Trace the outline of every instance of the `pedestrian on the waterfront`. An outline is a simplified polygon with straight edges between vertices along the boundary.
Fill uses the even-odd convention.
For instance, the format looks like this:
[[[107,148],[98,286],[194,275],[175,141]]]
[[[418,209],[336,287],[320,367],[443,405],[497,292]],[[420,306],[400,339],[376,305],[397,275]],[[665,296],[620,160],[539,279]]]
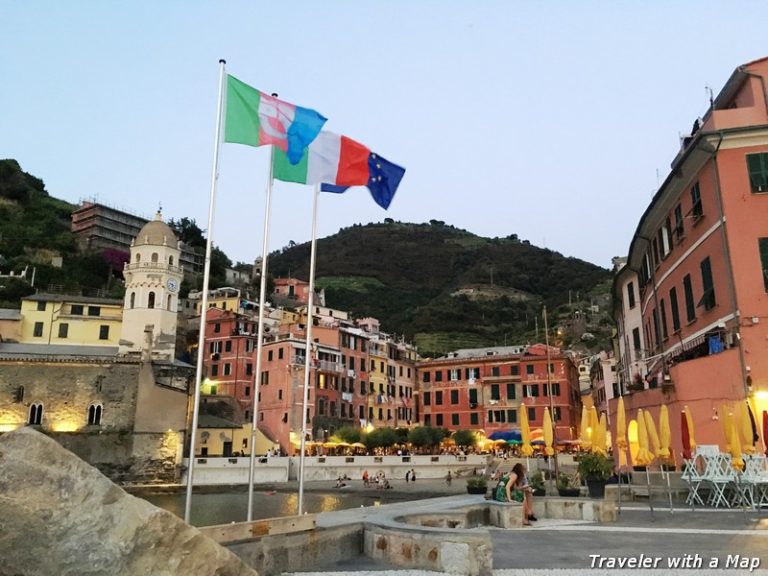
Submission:
[[[410,479],[410,475],[411,473],[409,469],[406,473],[405,478],[405,482],[408,483]]]
[[[410,478],[412,482],[415,482],[416,480],[416,474],[414,469],[411,469],[411,471]]]
[[[449,470],[446,477],[446,484],[449,486],[451,486],[452,479],[452,475],[450,471],[451,470]]]

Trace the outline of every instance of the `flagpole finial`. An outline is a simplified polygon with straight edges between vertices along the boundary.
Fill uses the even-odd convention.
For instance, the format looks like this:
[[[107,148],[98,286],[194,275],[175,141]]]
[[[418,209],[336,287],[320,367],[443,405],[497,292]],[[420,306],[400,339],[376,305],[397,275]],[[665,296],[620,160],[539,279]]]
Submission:
[[[226,60],[224,59],[220,59],[219,62],[221,64],[226,64]]]

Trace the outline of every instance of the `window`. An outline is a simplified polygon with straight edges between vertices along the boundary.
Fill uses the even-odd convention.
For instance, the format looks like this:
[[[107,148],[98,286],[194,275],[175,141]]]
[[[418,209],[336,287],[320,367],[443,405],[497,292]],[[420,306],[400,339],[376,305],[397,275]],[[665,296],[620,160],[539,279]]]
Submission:
[[[101,425],[102,413],[103,409],[101,405],[97,404],[91,404],[88,409],[88,415],[87,417],[88,421],[88,425],[97,426]]]
[[[451,416],[452,426],[459,426],[459,414],[452,414]]]
[[[465,371],[465,376],[467,380],[477,379],[480,378],[480,370],[479,366],[474,368],[466,368]]]
[[[33,336],[36,337],[42,337],[43,335],[44,322],[35,322],[34,325],[33,332]]]
[[[424,392],[423,394],[423,398],[424,406],[430,406],[431,404],[431,392]]]
[[[37,311],[45,311],[46,309],[46,302],[42,301],[38,301],[37,304]]]
[[[442,391],[435,391],[435,404],[437,405],[441,405],[443,404]]]
[[[507,399],[515,399],[516,395],[515,384],[509,383],[511,384],[507,384],[507,396],[506,394]]]
[[[553,382],[552,384],[551,382],[552,394],[554,396],[559,396],[560,394],[560,383],[558,382]],[[546,384],[543,385],[544,389],[544,396],[548,396],[549,390],[549,386]]]
[[[500,376],[500,368],[499,366],[496,366],[492,367],[492,375],[493,377],[497,377]]]
[[[215,323],[214,326],[214,333],[220,333],[221,331],[221,324],[219,323]]]
[[[701,300],[699,301],[699,305],[704,305],[705,310],[710,310],[716,306],[716,298],[712,275],[711,262],[709,256],[700,262],[700,266],[703,289],[703,294]]]
[[[634,328],[632,332],[633,340],[633,346],[635,353],[635,359],[638,360],[642,358],[642,351],[639,328]]]
[[[535,407],[529,407],[527,408],[528,414],[528,418],[531,422],[535,420],[535,416],[536,412]]]
[[[768,191],[768,153],[760,153],[758,154],[749,154],[746,156],[751,190],[753,193],[760,192],[764,192]]]
[[[282,400],[283,398],[283,391],[282,389],[278,389],[278,400]]]
[[[684,292],[686,308],[687,318],[687,322],[689,323],[693,322],[696,318],[692,285],[690,275],[686,275],[683,282],[684,286]]]
[[[218,364],[212,364],[211,367],[211,376],[218,376]]]
[[[442,382],[442,374],[443,374],[441,370],[437,370],[436,372],[435,370],[435,382]]]
[[[151,262],[156,263],[158,262],[158,253],[152,253],[151,258]]]
[[[58,327],[58,337],[64,339],[68,338],[68,323],[61,323]]]
[[[359,406],[358,414],[358,418],[361,420],[365,419],[365,407],[362,405]]]
[[[283,348],[279,348],[278,351],[278,359],[283,359]]]
[[[470,425],[474,426],[479,425],[479,417],[478,413],[474,412],[470,413]]]
[[[519,376],[520,372],[519,367],[519,365],[515,365],[511,366],[511,375],[514,376]]]
[[[476,388],[472,388],[470,389],[469,390],[469,397],[470,407],[472,408],[476,406],[478,401],[477,399],[478,397],[478,393]]]
[[[41,404],[34,403],[30,405],[29,412],[28,424],[33,425],[42,425],[43,409],[43,405]]]
[[[169,256],[168,261],[169,266],[173,266],[174,265],[174,261],[173,256]]]
[[[703,216],[703,210],[699,184],[700,183],[696,182],[691,189],[691,202],[692,204],[691,213],[695,221],[699,219]]]
[[[670,226],[670,222],[669,218],[667,218],[664,225],[659,229],[658,236],[658,240],[662,258],[666,258],[671,250],[670,237],[669,230]]]
[[[523,386],[523,397],[539,397],[539,384],[528,384]]]
[[[443,426],[443,415],[441,414],[437,414],[436,417],[436,426],[440,427]]]
[[[268,385],[269,383],[269,371],[263,371],[261,375],[261,385]]]
[[[153,292],[149,292],[148,299],[148,308],[152,310],[155,306],[155,293]]]
[[[670,289],[670,306],[672,317],[672,322],[673,332],[677,332],[680,328],[680,319],[678,305],[676,288],[674,287]]]
[[[225,352],[231,352],[232,350],[232,341],[230,340],[226,340],[225,343]]]
[[[680,242],[684,236],[684,223],[682,209],[682,205],[678,204],[674,210],[675,225],[674,230],[674,237],[677,242]]]
[[[108,340],[109,338],[109,334],[110,326],[108,325],[101,325],[99,329],[99,339],[102,340]]]
[[[627,285],[628,307],[630,309],[634,308],[636,304],[634,283],[630,281]]]
[[[666,341],[668,338],[667,317],[665,300],[662,298],[660,301],[660,310],[661,328],[663,340]]]
[[[89,306],[88,309],[88,316],[100,316],[100,307],[98,306]]]
[[[78,305],[74,304],[72,305],[71,306],[71,315],[83,315],[84,309],[83,305]]]
[[[534,373],[534,367],[532,364],[528,364],[527,366],[526,364],[526,374],[531,375],[535,374]]]
[[[273,351],[271,350],[269,350],[267,354],[267,358],[268,362],[272,362],[273,360]]]
[[[135,304],[136,296],[135,292],[132,292],[130,296],[130,308],[133,309],[135,308]]]
[[[250,395],[250,390],[251,390],[250,386],[245,386],[244,389],[244,396],[249,397]]]
[[[559,407],[553,407],[553,412],[552,410],[553,415],[553,419],[556,423],[557,422],[561,420],[561,408]]]
[[[223,375],[226,376],[227,376],[231,375],[231,367],[230,363],[225,363],[223,366]]]
[[[423,381],[424,383],[428,383],[431,381],[430,376],[430,372],[425,371],[423,374]]]
[[[500,388],[499,384],[492,384],[491,387],[491,399],[494,400],[500,400]]]
[[[507,412],[507,421],[510,423],[516,423],[517,421],[517,410],[515,409],[508,409]]]
[[[459,391],[454,389],[450,391],[450,402],[453,406],[459,403]]]
[[[449,372],[449,381],[458,381],[460,378],[460,369],[450,369]]]

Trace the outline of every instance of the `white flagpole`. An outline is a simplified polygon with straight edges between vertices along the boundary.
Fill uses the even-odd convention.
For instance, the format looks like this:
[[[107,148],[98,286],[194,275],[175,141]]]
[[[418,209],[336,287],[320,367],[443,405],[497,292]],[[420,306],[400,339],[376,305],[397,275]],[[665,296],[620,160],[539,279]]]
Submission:
[[[256,359],[256,367],[252,409],[252,425],[250,447],[250,459],[248,487],[247,522],[252,521],[253,511],[253,487],[255,472],[256,450],[256,443],[258,428],[258,416],[262,361],[266,289],[271,204],[273,181],[274,145],[271,148],[266,196],[265,216],[263,236],[262,263],[261,268],[258,329]]]
[[[316,254],[316,235],[317,211],[320,188],[320,184],[315,184],[314,191],[312,222],[311,252],[309,281],[309,293],[307,309],[304,382],[302,412],[301,416],[302,420],[300,448],[298,515],[302,515],[303,510],[305,449],[307,432],[306,428],[311,364],[313,343],[312,336],[314,300],[314,289]]]
[[[190,523],[191,504],[195,455],[196,434],[198,425],[198,415],[200,400],[202,374],[205,339],[206,317],[208,302],[208,296],[213,230],[214,209],[219,166],[219,148],[221,140],[222,115],[224,91],[225,68],[226,62],[222,58],[219,62],[220,66],[220,77],[217,109],[216,132],[209,204],[206,250],[204,266],[203,289],[201,307],[194,395],[190,436],[187,477],[187,487],[184,518],[185,522]]]

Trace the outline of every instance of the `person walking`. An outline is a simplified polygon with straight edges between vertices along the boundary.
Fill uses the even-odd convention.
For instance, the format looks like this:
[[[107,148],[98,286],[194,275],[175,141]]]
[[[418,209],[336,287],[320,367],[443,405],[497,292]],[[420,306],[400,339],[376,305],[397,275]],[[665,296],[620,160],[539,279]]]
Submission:
[[[411,473],[409,469],[406,473],[405,478],[405,482],[408,483],[410,479],[410,475]]]

